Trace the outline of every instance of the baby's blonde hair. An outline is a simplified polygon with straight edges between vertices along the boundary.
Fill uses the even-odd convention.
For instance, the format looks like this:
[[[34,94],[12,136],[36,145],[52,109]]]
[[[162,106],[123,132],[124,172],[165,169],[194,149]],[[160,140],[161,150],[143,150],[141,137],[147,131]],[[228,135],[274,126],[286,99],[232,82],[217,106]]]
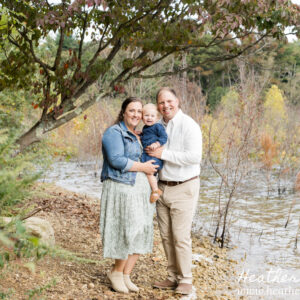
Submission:
[[[157,106],[155,104],[151,103],[148,103],[144,105],[143,108],[143,112],[149,109],[152,109],[156,111],[158,115],[158,113]]]

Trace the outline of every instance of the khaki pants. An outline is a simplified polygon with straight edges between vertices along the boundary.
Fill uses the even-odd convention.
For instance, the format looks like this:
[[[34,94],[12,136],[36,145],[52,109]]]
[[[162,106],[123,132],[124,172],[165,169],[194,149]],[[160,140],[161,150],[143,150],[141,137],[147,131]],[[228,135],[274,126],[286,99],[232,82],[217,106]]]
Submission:
[[[168,263],[168,268],[169,280],[181,283],[187,283],[192,284],[192,253],[191,230],[192,221],[199,195],[200,182],[199,178],[192,180],[172,187],[159,183],[159,187],[163,192],[162,196],[157,202],[157,211],[158,223],[163,244]]]

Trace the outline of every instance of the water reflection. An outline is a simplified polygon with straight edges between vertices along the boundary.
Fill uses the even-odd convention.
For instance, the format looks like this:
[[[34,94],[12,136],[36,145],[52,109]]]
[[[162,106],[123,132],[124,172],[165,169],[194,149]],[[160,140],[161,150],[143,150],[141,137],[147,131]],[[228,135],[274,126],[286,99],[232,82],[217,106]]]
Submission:
[[[44,175],[41,181],[46,182],[52,182],[59,186],[71,191],[76,192],[83,194],[93,197],[100,198],[101,193],[100,176],[99,170],[95,170],[95,162],[62,162],[55,162],[48,171]]]
[[[245,258],[240,271],[246,270],[253,280],[241,280],[248,287],[254,289],[252,292],[262,293],[262,299],[300,299],[300,240],[298,244],[298,250],[294,250],[296,234],[300,215],[300,196],[292,192],[292,184],[287,185],[286,193],[279,198],[275,181],[271,181],[271,193],[267,198],[267,187],[262,175],[257,172],[250,175],[237,192],[237,198],[234,200],[230,217],[230,227],[229,231],[232,244],[238,246],[230,252],[236,259]],[[214,234],[215,223],[213,215],[217,215],[218,190],[221,181],[211,170],[207,169],[202,171],[200,199],[196,216],[194,230],[200,231],[204,234]],[[296,199],[287,228],[285,226],[291,204]],[[254,295],[249,299],[256,299]]]

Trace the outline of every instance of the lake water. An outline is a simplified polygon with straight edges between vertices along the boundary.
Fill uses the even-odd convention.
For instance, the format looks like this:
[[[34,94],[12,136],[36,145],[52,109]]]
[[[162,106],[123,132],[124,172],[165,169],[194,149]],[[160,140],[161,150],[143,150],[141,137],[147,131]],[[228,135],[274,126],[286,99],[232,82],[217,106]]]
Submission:
[[[300,299],[300,233],[298,237],[298,246],[295,250],[295,241],[300,215],[300,195],[293,192],[293,182],[285,181],[286,192],[279,198],[275,179],[271,178],[269,186],[269,197],[267,191],[267,181],[261,172],[247,174],[247,178],[237,192],[233,202],[229,220],[230,252],[232,257],[240,262],[238,274],[236,280],[242,283],[243,289],[234,291],[238,297],[243,295],[247,299]],[[94,163],[56,162],[41,180],[47,182],[52,182],[66,189],[98,198],[101,194],[100,171],[95,172]],[[193,231],[198,234],[213,235],[215,230],[220,179],[209,167],[203,167],[201,177],[201,188],[198,206],[194,221]],[[285,229],[285,225],[293,200],[294,204],[290,217],[290,221]]]

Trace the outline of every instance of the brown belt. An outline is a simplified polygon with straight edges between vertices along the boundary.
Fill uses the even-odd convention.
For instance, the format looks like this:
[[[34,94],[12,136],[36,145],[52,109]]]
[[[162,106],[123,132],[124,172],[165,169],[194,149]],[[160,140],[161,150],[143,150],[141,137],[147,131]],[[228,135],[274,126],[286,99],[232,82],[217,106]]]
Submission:
[[[159,183],[161,183],[168,186],[174,186],[190,181],[195,179],[199,177],[200,176],[195,176],[187,180],[183,181],[167,181],[159,180]]]

